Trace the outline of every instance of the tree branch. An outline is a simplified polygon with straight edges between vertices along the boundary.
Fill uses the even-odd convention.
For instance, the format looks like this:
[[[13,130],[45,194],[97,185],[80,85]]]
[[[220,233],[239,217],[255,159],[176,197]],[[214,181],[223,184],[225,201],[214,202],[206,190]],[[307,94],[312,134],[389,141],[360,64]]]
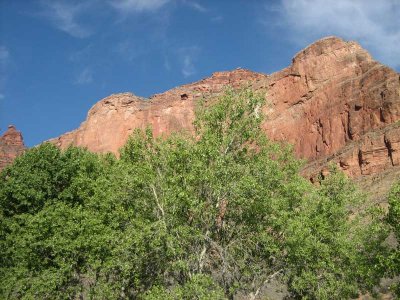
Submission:
[[[267,277],[267,278],[262,284],[256,291],[254,294],[252,292],[249,296],[249,299],[251,300],[255,300],[259,293],[262,287],[271,280],[275,277],[284,270],[282,269],[279,270]]]

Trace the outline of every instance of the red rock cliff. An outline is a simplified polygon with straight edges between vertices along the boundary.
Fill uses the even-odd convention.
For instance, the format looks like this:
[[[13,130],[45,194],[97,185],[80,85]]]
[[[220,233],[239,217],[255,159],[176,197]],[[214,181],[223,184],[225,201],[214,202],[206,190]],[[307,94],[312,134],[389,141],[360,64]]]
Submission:
[[[244,84],[248,84],[257,90],[265,91],[267,102],[264,109],[267,118],[263,126],[266,133],[271,139],[285,141],[294,144],[297,156],[310,161],[304,172],[312,177],[324,171],[328,162],[332,161],[351,176],[357,176],[378,173],[400,163],[400,127],[397,121],[400,120],[400,77],[395,71],[373,60],[367,51],[355,42],[348,42],[335,37],[329,37],[318,41],[296,54],[290,66],[282,71],[269,75],[262,74],[240,69],[232,71],[214,73],[211,77],[158,94],[146,99],[141,98],[129,93],[112,95],[98,102],[89,112],[86,121],[77,129],[51,141],[63,148],[70,144],[84,147],[97,152],[116,152],[123,145],[134,128],[142,128],[151,124],[155,135],[183,129],[191,130],[194,116],[194,107],[197,99],[218,94],[228,85],[238,87]]]
[[[263,109],[266,118],[262,126],[267,136],[276,141],[283,141],[293,144],[296,156],[308,160],[304,170],[304,175],[313,180],[327,172],[327,165],[333,163],[349,175],[360,180],[368,178],[363,184],[370,197],[383,198],[396,175],[400,179],[400,74],[372,59],[369,53],[355,42],[349,42],[333,36],[317,41],[295,55],[290,66],[278,72],[268,75],[241,69],[225,72],[214,73],[211,77],[158,94],[146,99],[127,93],[111,95],[95,104],[88,113],[87,119],[76,129],[50,141],[63,149],[70,145],[85,147],[94,152],[118,152],[135,128],[144,128],[150,124],[156,136],[183,129],[191,131],[196,101],[201,98],[215,96],[228,86],[239,87],[247,85],[265,94],[266,104]],[[0,139],[0,170],[24,150],[24,146],[21,134],[11,125]]]
[[[327,161],[333,161],[351,176],[365,175],[380,172],[385,168],[399,164],[399,131],[396,123],[400,118],[400,86],[399,75],[391,69],[373,60],[370,55],[355,42],[346,42],[338,38],[330,37],[316,42],[297,54],[290,67],[271,76],[269,82],[267,96],[272,105],[264,110],[270,116],[264,127],[268,135],[275,140],[285,140],[294,144],[298,156],[315,162],[307,171],[314,174],[325,166]]]
[[[25,147],[23,141],[22,135],[13,125],[9,125],[7,130],[0,138],[0,170],[4,168],[5,166],[9,164],[19,155],[24,151]]]

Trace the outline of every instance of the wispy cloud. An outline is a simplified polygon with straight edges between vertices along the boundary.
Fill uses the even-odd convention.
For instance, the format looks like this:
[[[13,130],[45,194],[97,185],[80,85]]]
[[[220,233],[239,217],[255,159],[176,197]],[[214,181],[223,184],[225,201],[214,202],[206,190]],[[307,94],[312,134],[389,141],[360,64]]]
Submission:
[[[219,15],[213,17],[212,16],[211,21],[214,22],[218,23],[223,21],[223,16]]]
[[[86,67],[79,73],[75,81],[75,84],[81,85],[88,84],[93,82],[93,73],[91,69],[87,67]]]
[[[200,51],[200,48],[197,46],[194,46],[190,47],[183,47],[178,50],[178,53],[182,68],[181,67],[181,71],[182,75],[186,78],[189,77],[193,75],[197,72],[195,64],[195,60],[196,61]]]
[[[78,63],[87,61],[93,54],[94,45],[91,43],[84,47],[71,53],[69,56],[69,59],[71,62]]]
[[[193,9],[199,12],[203,13],[207,12],[207,8],[195,1],[187,0],[183,0],[182,2]]]
[[[154,11],[159,9],[170,1],[171,0],[110,0],[109,3],[111,6],[123,13],[137,12]]]
[[[41,14],[42,15],[52,22],[55,27],[64,32],[74,37],[79,38],[84,38],[89,36],[92,32],[78,20],[81,15],[85,12],[91,3],[91,1],[81,2],[75,3],[71,1],[51,0],[42,0],[41,3],[44,9]]]
[[[196,73],[196,70],[194,65],[192,56],[190,55],[186,55],[183,57],[183,61],[182,74],[185,76],[183,77],[188,77]]]
[[[274,12],[278,13],[280,19],[289,30],[289,35],[292,39],[301,44],[308,43],[317,38],[327,35],[337,35],[349,39],[358,41],[374,53],[377,59],[393,66],[400,66],[400,25],[400,2],[397,0],[337,0],[333,1],[319,0],[281,0],[280,6],[274,8]]]
[[[170,61],[169,60],[167,56],[165,56],[164,59],[164,64],[163,64],[165,69],[168,71],[172,70],[171,69]]]
[[[7,80],[7,76],[6,71],[7,65],[10,59],[10,53],[7,47],[3,46],[0,46],[0,100],[5,98],[5,96],[3,93],[4,88]]]
[[[143,48],[142,43],[133,40],[127,39],[125,40],[120,42],[116,44],[114,48],[114,52],[118,54],[119,56],[128,61],[132,61],[136,59],[142,55],[146,52],[145,48]]]
[[[4,46],[0,46],[0,65],[3,66],[6,64],[10,56],[9,50]]]

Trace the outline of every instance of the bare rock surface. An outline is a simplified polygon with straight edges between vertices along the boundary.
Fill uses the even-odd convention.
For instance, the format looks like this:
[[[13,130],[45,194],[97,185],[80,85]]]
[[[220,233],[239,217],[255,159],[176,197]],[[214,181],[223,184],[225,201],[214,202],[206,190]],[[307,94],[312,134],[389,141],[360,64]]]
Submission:
[[[296,156],[305,160],[306,164],[302,174],[314,181],[328,173],[328,164],[335,164],[351,177],[358,178],[382,174],[390,174],[390,170],[397,170],[400,164],[400,75],[388,67],[377,62],[357,42],[345,41],[336,37],[328,37],[317,41],[295,55],[290,66],[278,72],[268,75],[241,69],[214,73],[211,77],[154,95],[147,99],[128,93],[115,94],[101,100],[91,108],[85,121],[76,129],[50,141],[62,148],[72,145],[85,147],[94,152],[112,152],[117,154],[135,128],[144,128],[151,125],[155,137],[181,130],[192,132],[196,103],[199,99],[218,96],[228,85],[236,88],[248,86],[264,94],[267,101],[263,109],[266,119],[262,126],[265,132],[272,140],[286,142],[294,145]],[[10,161],[14,154],[8,150],[7,159],[1,158],[3,165]]]
[[[63,148],[71,144],[85,147],[96,152],[109,152],[117,153],[133,130],[151,125],[156,136],[180,130],[191,131],[196,101],[203,97],[212,97],[223,91],[229,85],[236,88],[245,85],[264,92],[267,101],[263,110],[267,117],[262,127],[270,138],[277,141],[284,141],[294,145],[296,155],[308,162],[303,174],[312,179],[325,172],[329,163],[335,164],[352,177],[379,173],[400,163],[400,127],[397,123],[400,119],[400,77],[398,73],[372,59],[369,53],[355,42],[348,42],[336,37],[329,37],[317,41],[295,55],[290,66],[278,72],[268,75],[241,69],[231,71],[214,73],[211,77],[158,94],[146,99],[141,98],[129,93],[112,95],[98,102],[89,112],[86,121],[77,129],[50,141]]]
[[[0,138],[0,170],[9,164],[19,155],[25,150],[25,146],[23,140],[21,132],[16,129],[14,125],[10,125],[3,135]]]
[[[192,84],[185,85],[160,94],[153,95],[148,99],[141,98],[129,93],[114,94],[100,101],[91,108],[86,119],[77,130],[65,134],[50,141],[63,148],[71,144],[85,147],[92,151],[99,152],[112,152],[117,154],[120,147],[124,145],[129,136],[135,128],[145,128],[150,125],[155,136],[181,130],[193,131],[192,123],[194,119],[195,103],[199,98],[213,96],[222,91],[229,85],[237,87],[266,78],[268,76],[241,69],[230,72],[215,72],[211,77]]]

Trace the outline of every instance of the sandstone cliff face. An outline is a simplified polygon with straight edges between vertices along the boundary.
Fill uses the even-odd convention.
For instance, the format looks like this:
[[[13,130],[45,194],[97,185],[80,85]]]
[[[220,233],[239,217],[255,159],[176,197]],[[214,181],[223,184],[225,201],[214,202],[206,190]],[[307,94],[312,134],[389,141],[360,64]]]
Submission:
[[[0,138],[0,170],[4,168],[5,166],[9,164],[19,155],[25,150],[25,147],[23,141],[22,135],[13,125],[9,125],[7,130]]]
[[[141,98],[129,93],[115,94],[101,100],[90,109],[86,121],[77,129],[50,141],[63,148],[71,144],[84,147],[96,152],[109,152],[118,153],[118,149],[125,143],[129,136],[135,128],[145,128],[150,124],[156,137],[170,132],[182,130],[193,130],[192,123],[194,119],[195,101],[201,98],[214,95],[220,92],[229,85],[239,87],[249,82],[254,83],[266,78],[268,76],[244,70],[237,70],[232,72],[217,72],[211,77],[198,82],[173,89],[161,94],[154,95],[148,99]]]
[[[400,118],[400,75],[387,67],[373,60],[369,54],[356,43],[331,37],[318,41],[296,55],[290,67],[271,76],[267,96],[273,104],[269,114],[269,118],[264,127],[268,135],[274,140],[285,140],[294,144],[297,155],[308,160],[320,162],[311,164],[305,171],[312,177],[323,171],[328,161],[333,162],[351,176],[367,175],[379,172],[388,167],[398,165],[399,133],[395,124]]]
[[[235,87],[250,85],[253,89],[264,91],[267,101],[264,110],[267,117],[263,127],[267,135],[274,140],[287,142],[293,144],[297,156],[309,161],[303,173],[312,179],[327,170],[326,166],[330,162],[336,164],[349,175],[354,177],[379,173],[386,169],[400,164],[400,127],[397,123],[400,119],[400,76],[391,69],[373,60],[367,51],[355,42],[348,42],[335,37],[328,37],[314,43],[297,54],[288,68],[270,75],[262,74],[240,69],[232,71],[215,73],[209,78],[173,89],[161,94],[157,94],[147,99],[140,98],[129,93],[112,95],[100,101],[90,110],[86,121],[77,129],[51,141],[63,148],[71,144],[86,147],[90,150],[98,152],[118,152],[134,128],[143,128],[150,124],[156,136],[178,130],[192,130],[195,103],[199,98],[213,96],[219,93],[228,85]]]

